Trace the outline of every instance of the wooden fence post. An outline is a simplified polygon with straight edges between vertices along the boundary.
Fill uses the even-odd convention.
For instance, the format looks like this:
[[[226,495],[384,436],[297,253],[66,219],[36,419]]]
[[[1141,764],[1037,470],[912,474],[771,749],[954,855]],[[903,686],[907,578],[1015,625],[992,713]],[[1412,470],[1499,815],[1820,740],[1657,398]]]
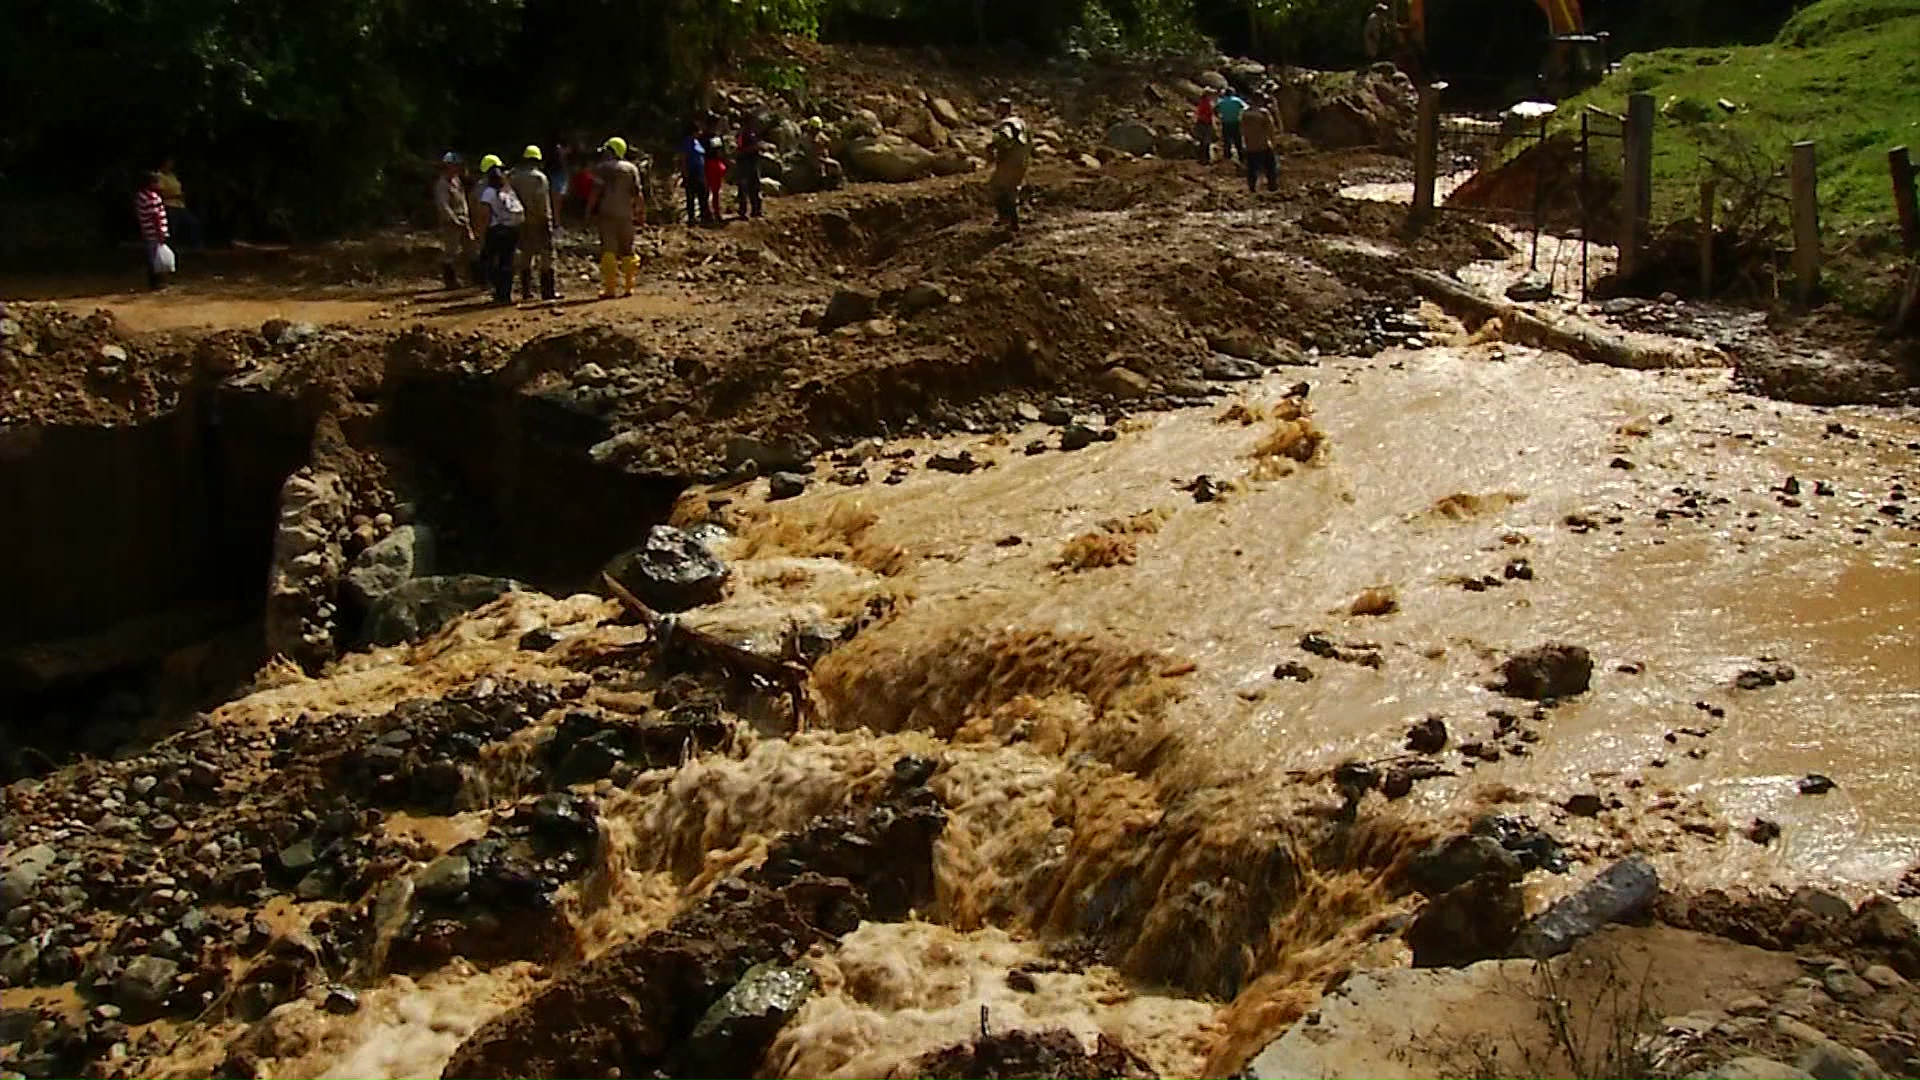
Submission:
[[[1636,93],[1629,96],[1627,117],[1623,129],[1623,164],[1622,211],[1624,216],[1619,258],[1619,274],[1624,278],[1631,278],[1642,270],[1650,228],[1652,197],[1652,154],[1654,119],[1654,97],[1647,93]]]
[[[1895,205],[1900,227],[1904,251],[1910,254],[1920,252],[1920,208],[1917,204],[1914,167],[1907,147],[1903,145],[1890,149],[1888,155]]]
[[[1699,222],[1700,226],[1699,247],[1700,279],[1700,298],[1705,299],[1712,297],[1714,277],[1714,221],[1716,214],[1716,179],[1710,175],[1701,180]]]
[[[1796,281],[1796,294],[1801,305],[1810,303],[1818,288],[1821,265],[1821,259],[1816,172],[1815,142],[1800,141],[1793,144],[1789,170],[1791,187],[1794,248],[1792,263]]]
[[[1436,202],[1440,108],[1440,98],[1447,86],[1446,82],[1424,85],[1419,92],[1416,134],[1414,190],[1411,211],[1411,223],[1416,227],[1423,225],[1431,218]]]

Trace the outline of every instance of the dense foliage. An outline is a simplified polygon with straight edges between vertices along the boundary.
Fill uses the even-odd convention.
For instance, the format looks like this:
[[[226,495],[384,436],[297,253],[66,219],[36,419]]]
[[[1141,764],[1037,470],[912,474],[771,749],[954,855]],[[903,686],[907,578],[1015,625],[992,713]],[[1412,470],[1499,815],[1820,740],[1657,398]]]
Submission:
[[[507,151],[526,142],[663,131],[696,100],[702,82],[755,34],[788,33],[903,44],[1020,45],[1042,53],[1066,46],[1202,45],[1206,36],[1232,52],[1323,67],[1359,61],[1360,26],[1371,0],[324,0],[30,0],[0,5],[0,82],[13,106],[0,133],[0,188],[15,194],[90,193],[117,211],[139,174],[169,155],[178,159],[193,196],[219,232],[308,237],[391,216],[418,203],[434,155],[446,145]],[[1661,12],[1725,10],[1731,5],[1662,0]],[[1588,0],[1597,17],[1612,9],[1632,18],[1635,0]],[[1898,7],[1916,0],[1848,0],[1860,8]],[[1785,13],[1792,0],[1754,0]]]

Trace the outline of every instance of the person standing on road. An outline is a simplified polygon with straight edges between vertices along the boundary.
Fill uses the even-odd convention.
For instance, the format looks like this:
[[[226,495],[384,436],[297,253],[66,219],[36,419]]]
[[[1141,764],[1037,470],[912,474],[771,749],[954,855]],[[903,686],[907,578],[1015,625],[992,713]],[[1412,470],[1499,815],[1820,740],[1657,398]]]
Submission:
[[[743,220],[763,217],[763,199],[761,185],[761,173],[763,146],[757,123],[751,116],[741,124],[737,142],[736,178],[740,216]]]
[[[449,151],[440,158],[440,172],[433,185],[432,202],[442,247],[443,286],[450,291],[460,288],[459,265],[469,254],[475,239],[470,216],[462,160],[457,153]]]
[[[468,247],[469,274],[473,283],[483,287],[489,287],[490,283],[484,258],[488,215],[482,196],[487,186],[487,173],[490,163],[497,166],[501,160],[497,155],[483,155],[478,163],[475,178],[467,190],[469,218],[473,224],[475,240]]]
[[[547,300],[558,299],[554,265],[554,194],[549,178],[542,168],[542,151],[538,145],[530,144],[524,148],[522,159],[508,175],[509,183],[525,210],[525,221],[520,234],[516,263],[523,300],[534,300],[533,280],[537,272],[541,298]]]
[[[725,221],[722,192],[729,166],[724,153],[724,138],[710,127],[710,134],[706,142],[704,163],[706,198],[703,214],[703,220],[724,225]]]
[[[1363,46],[1366,57],[1371,64],[1390,59],[1394,44],[1394,22],[1391,10],[1386,3],[1376,3],[1363,24]]]
[[[1019,227],[1018,200],[1032,156],[1032,140],[1024,120],[1016,116],[1011,99],[1001,98],[997,106],[998,118],[992,129],[994,168],[988,183],[999,223],[1013,230]]]
[[[135,192],[134,209],[147,256],[148,281],[150,289],[158,290],[166,285],[166,277],[174,271],[174,257],[168,245],[170,232],[162,188],[162,177],[157,171],[146,175],[142,187]]]
[[[1277,189],[1277,173],[1276,126],[1273,113],[1263,100],[1257,100],[1242,116],[1241,123],[1244,160],[1249,193],[1256,191],[1258,177],[1264,174],[1269,192]]]
[[[503,164],[497,156],[489,155],[480,162],[485,171],[480,198],[486,223],[482,259],[486,278],[491,283],[495,304],[511,305],[516,248],[526,217],[525,205],[507,182]]]
[[[688,227],[695,226],[707,217],[706,188],[706,167],[707,141],[701,125],[690,122],[680,148],[687,222]]]
[[[635,214],[640,203],[641,179],[638,167],[627,159],[627,142],[615,135],[602,144],[603,163],[594,183],[587,216],[595,223],[600,239],[601,299],[613,298],[624,274],[624,289],[619,295],[631,296],[637,283],[639,258],[635,250]]]
[[[1230,88],[1216,103],[1215,110],[1220,122],[1225,157],[1231,161],[1237,152],[1244,161],[1241,121],[1248,103]]]
[[[1199,148],[1199,160],[1204,164],[1210,164],[1215,131],[1214,125],[1215,113],[1215,94],[1210,88],[1202,91],[1196,107],[1193,134]]]

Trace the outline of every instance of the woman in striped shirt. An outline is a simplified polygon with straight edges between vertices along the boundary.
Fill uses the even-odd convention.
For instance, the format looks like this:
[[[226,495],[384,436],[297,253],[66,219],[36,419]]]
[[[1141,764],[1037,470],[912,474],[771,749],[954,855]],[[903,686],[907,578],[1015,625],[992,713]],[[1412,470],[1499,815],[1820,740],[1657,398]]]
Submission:
[[[163,264],[171,264],[171,251],[167,247],[170,234],[167,214],[158,173],[148,173],[143,186],[135,193],[134,206],[147,256],[149,288],[158,289],[164,286]],[[172,273],[172,265],[164,265],[164,273]],[[168,257],[163,258],[163,248]]]

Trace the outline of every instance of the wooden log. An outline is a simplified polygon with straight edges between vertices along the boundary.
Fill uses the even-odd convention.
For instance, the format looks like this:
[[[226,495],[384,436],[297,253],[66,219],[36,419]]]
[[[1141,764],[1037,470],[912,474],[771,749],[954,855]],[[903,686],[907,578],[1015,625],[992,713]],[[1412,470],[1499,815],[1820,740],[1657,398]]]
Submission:
[[[1888,157],[1896,211],[1900,226],[1904,251],[1910,254],[1920,253],[1920,197],[1916,196],[1915,173],[1908,147],[1903,145],[1889,149]]]
[[[677,621],[657,613],[609,575],[602,573],[602,582],[612,596],[647,627],[662,648],[680,650],[731,675],[757,678],[786,692],[791,699],[796,729],[803,729],[811,710],[806,686],[811,672],[801,664],[757,654],[695,629],[679,625]]]
[[[1818,290],[1821,265],[1815,146],[1811,140],[1793,143],[1789,172],[1791,188],[1794,247],[1792,263],[1796,281],[1796,295],[1801,304],[1810,304]]]
[[[1489,319],[1501,320],[1503,340],[1564,353],[1587,362],[1640,370],[1706,366],[1725,362],[1714,353],[1693,353],[1637,343],[1594,326],[1552,322],[1522,308],[1488,296],[1456,280],[1429,271],[1410,269],[1403,271],[1417,292],[1469,323],[1482,323]]]

